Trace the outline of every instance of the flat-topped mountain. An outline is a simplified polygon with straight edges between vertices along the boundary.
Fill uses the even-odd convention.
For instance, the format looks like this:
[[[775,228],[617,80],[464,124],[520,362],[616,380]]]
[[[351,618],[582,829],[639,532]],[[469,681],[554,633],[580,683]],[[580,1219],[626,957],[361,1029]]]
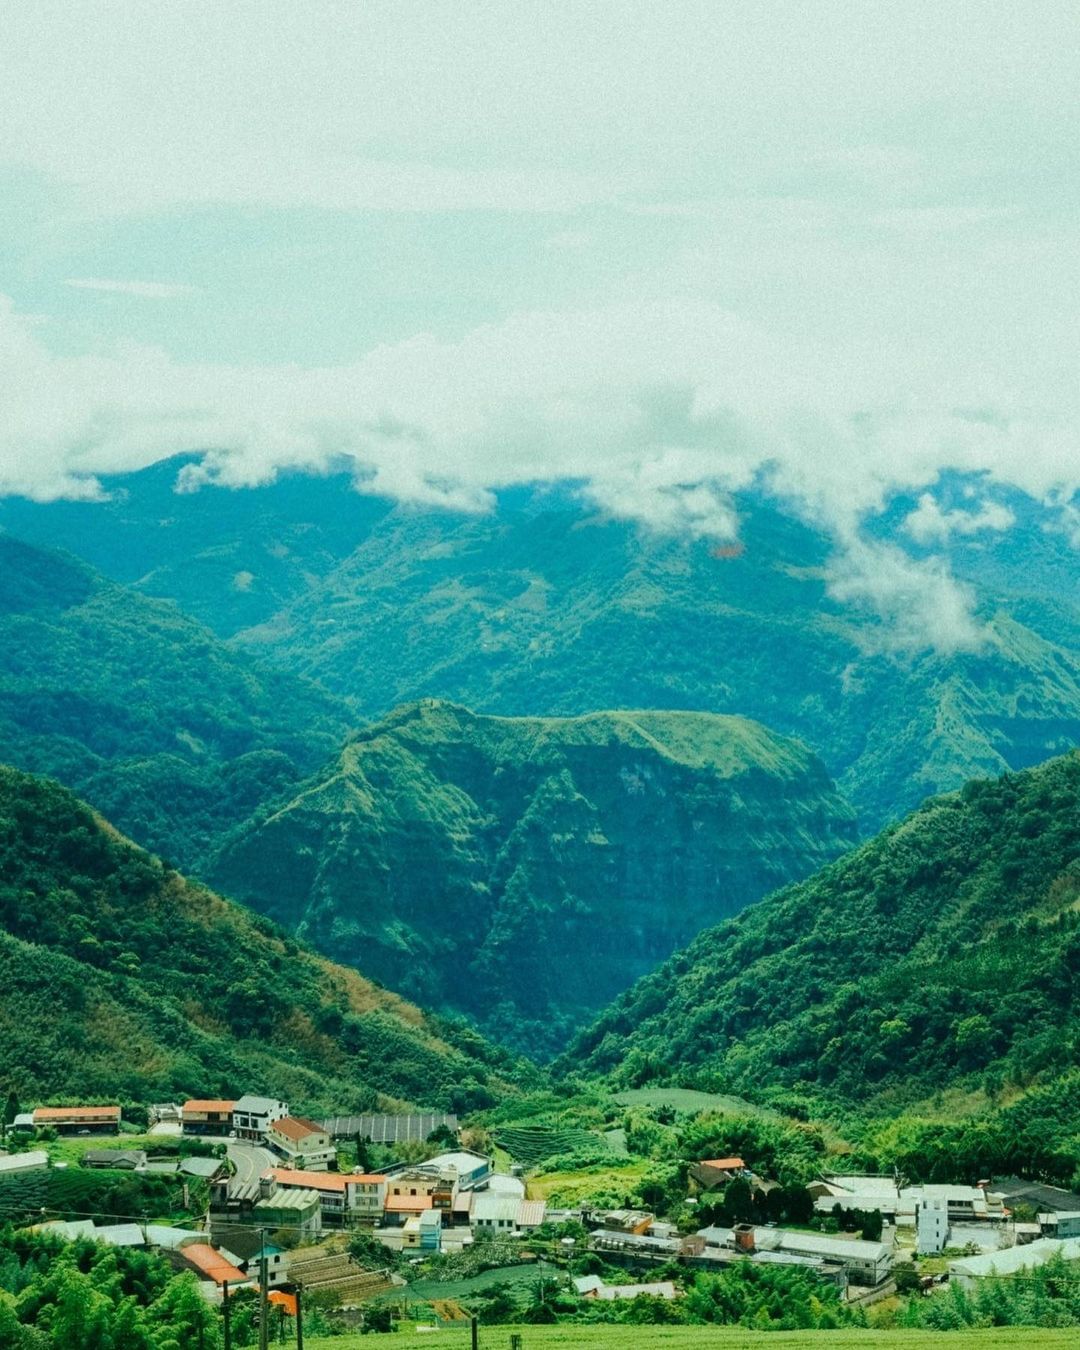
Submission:
[[[217,886],[298,932],[318,947],[431,1007],[459,1007],[496,1033],[536,1052],[557,1050],[571,1028],[701,929],[836,856],[855,841],[855,820],[815,756],[799,744],[745,719],[698,713],[602,712],[575,718],[484,717],[452,704],[423,699],[354,735],[338,758],[286,805],[253,818],[225,847],[212,874]]]

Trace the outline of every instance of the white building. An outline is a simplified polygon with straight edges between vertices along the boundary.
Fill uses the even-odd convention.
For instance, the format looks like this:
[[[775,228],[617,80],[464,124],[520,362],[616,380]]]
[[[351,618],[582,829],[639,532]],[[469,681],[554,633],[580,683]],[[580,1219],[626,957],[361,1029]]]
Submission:
[[[949,1223],[947,1202],[945,1198],[940,1196],[932,1196],[921,1200],[916,1205],[916,1218],[917,1252],[922,1255],[938,1253],[944,1250],[948,1243],[949,1233]]]
[[[264,1141],[270,1124],[289,1115],[289,1108],[287,1103],[263,1097],[246,1094],[234,1104],[231,1118],[232,1128],[238,1139],[245,1139],[260,1142]]]

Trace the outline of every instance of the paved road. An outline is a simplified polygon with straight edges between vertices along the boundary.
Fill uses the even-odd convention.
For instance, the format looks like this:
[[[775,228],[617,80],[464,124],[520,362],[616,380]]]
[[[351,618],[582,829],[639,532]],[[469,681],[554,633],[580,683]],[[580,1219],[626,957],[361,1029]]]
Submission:
[[[241,1185],[257,1180],[267,1168],[277,1165],[279,1160],[268,1150],[260,1146],[244,1141],[230,1141],[227,1146],[227,1155],[235,1170],[234,1184]]]

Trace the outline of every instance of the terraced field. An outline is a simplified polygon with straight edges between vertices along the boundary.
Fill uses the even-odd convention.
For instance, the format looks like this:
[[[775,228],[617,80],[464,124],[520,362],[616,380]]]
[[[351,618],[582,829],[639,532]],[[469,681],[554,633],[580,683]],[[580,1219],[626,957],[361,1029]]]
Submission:
[[[776,1117],[777,1113],[767,1108],[755,1105],[742,1098],[725,1094],[716,1094],[681,1088],[642,1088],[626,1090],[615,1095],[614,1100],[621,1105],[632,1107],[666,1107],[681,1113],[694,1114],[707,1111],[743,1115],[755,1115],[765,1117]]]
[[[580,1127],[542,1126],[522,1126],[502,1126],[495,1135],[495,1142],[516,1161],[526,1166],[532,1166],[545,1159],[581,1152],[593,1153],[608,1148],[602,1136]]]

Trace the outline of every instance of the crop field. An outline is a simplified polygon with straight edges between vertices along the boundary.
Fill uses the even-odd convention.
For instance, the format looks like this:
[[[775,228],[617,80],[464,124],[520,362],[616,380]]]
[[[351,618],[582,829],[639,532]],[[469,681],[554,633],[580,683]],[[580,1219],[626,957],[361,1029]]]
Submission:
[[[623,1091],[613,1097],[621,1105],[632,1107],[666,1107],[685,1114],[693,1114],[709,1111],[766,1117],[775,1117],[777,1113],[751,1103],[739,1097],[680,1088],[642,1088]]]
[[[480,1327],[479,1344],[483,1350],[509,1350],[511,1334],[521,1336],[521,1350],[634,1350],[638,1347],[668,1347],[672,1350],[834,1350],[963,1350],[1075,1350],[1077,1329],[996,1328],[948,1332],[848,1330],[836,1331],[752,1332],[736,1328],[639,1326],[623,1325],[563,1326]],[[424,1336],[420,1342],[466,1348],[471,1343],[468,1324],[445,1326]],[[360,1350],[360,1337],[304,1338],[308,1350]],[[369,1348],[372,1342],[365,1338],[362,1344]]]
[[[581,1152],[595,1153],[607,1147],[601,1135],[577,1126],[534,1126],[520,1125],[500,1127],[495,1134],[495,1142],[516,1161],[527,1166],[534,1165],[544,1159]]]

